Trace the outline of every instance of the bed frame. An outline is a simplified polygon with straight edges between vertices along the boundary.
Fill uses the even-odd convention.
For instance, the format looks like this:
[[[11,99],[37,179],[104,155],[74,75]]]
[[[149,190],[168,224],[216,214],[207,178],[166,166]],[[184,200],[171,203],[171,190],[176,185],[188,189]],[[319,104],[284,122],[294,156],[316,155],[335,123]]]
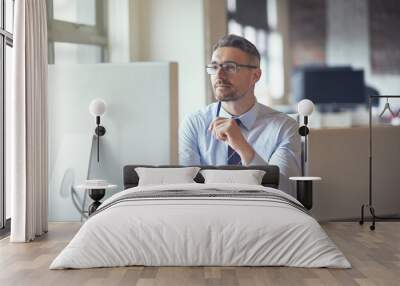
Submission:
[[[197,166],[203,170],[207,169],[230,170],[246,170],[251,169],[267,171],[262,180],[262,185],[266,187],[278,188],[279,182],[279,167],[274,165],[262,166],[238,166],[230,165],[228,166]],[[138,185],[139,179],[138,175],[134,169],[137,167],[158,168],[166,167],[171,168],[175,167],[178,168],[188,166],[170,165],[162,165],[158,166],[152,165],[126,165],[123,169],[123,175],[124,189],[135,187]],[[198,183],[204,183],[204,178],[199,172],[194,180]]]

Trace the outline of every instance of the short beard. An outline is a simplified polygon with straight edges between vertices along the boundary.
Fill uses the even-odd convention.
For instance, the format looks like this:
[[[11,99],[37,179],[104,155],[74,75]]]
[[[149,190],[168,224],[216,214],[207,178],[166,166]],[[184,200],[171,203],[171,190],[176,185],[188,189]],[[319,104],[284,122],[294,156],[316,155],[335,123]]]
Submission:
[[[220,96],[215,93],[215,96],[218,101],[225,102],[233,102],[238,100],[242,98],[246,95],[246,93],[240,94],[239,95],[236,93],[232,93],[224,96]]]

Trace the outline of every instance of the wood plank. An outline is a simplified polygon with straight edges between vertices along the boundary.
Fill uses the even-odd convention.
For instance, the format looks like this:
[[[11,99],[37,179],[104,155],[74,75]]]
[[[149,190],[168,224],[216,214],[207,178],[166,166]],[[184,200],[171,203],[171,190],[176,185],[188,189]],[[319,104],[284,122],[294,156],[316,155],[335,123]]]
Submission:
[[[8,238],[0,241],[0,285],[83,285],[87,286],[92,285],[178,286],[183,285],[209,286],[220,285],[254,286],[277,285],[303,285],[307,286],[330,285],[359,285],[363,286],[386,285],[399,285],[400,261],[400,222],[378,222],[375,232],[370,231],[367,225],[360,226],[357,222],[322,223],[324,229],[353,265],[353,269],[316,269],[285,267],[145,267],[141,266],[85,269],[79,270],[48,270],[50,263],[67,244],[78,230],[81,225],[76,223],[51,223],[49,233],[35,241],[27,244],[15,243],[9,243]]]

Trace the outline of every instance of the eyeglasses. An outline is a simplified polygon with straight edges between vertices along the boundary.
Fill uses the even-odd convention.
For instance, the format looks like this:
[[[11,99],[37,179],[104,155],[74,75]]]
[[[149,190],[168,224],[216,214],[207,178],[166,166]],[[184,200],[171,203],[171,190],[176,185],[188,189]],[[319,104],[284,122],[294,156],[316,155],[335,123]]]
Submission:
[[[220,67],[225,73],[232,74],[236,73],[241,67],[244,67],[254,69],[258,68],[257,66],[251,65],[247,65],[239,64],[235,62],[225,62],[220,64],[214,63],[212,63],[206,66],[206,70],[209,75],[215,75]]]

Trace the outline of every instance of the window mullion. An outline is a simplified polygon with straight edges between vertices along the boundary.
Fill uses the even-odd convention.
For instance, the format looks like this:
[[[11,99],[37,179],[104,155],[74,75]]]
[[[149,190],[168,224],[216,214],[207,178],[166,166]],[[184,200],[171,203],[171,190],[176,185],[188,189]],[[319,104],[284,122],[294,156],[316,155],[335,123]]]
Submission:
[[[5,0],[0,0],[1,10],[1,15],[2,13],[1,17],[0,26],[0,30],[5,30]]]
[[[97,0],[96,3],[96,28],[99,34],[103,36],[107,40],[108,35],[107,34],[107,25],[106,27],[107,19],[107,15],[106,13],[107,9],[105,8],[107,4],[107,0]],[[102,62],[107,62],[108,60],[107,48],[107,44],[101,47],[101,58]]]
[[[4,173],[4,153],[5,155],[4,148],[4,114],[5,108],[4,110],[5,96],[5,56],[4,58],[5,52],[5,37],[2,33],[0,36],[0,60],[1,64],[0,69],[0,165],[0,224],[0,228],[4,227],[6,212],[5,194]]]
[[[7,38],[13,39],[11,38],[13,38],[13,34],[3,29],[0,29],[0,34],[1,34]]]
[[[58,42],[64,42],[94,45],[107,46],[107,38],[99,33],[98,29],[94,26],[73,23],[64,21],[56,20],[51,20],[49,28],[49,41]]]

